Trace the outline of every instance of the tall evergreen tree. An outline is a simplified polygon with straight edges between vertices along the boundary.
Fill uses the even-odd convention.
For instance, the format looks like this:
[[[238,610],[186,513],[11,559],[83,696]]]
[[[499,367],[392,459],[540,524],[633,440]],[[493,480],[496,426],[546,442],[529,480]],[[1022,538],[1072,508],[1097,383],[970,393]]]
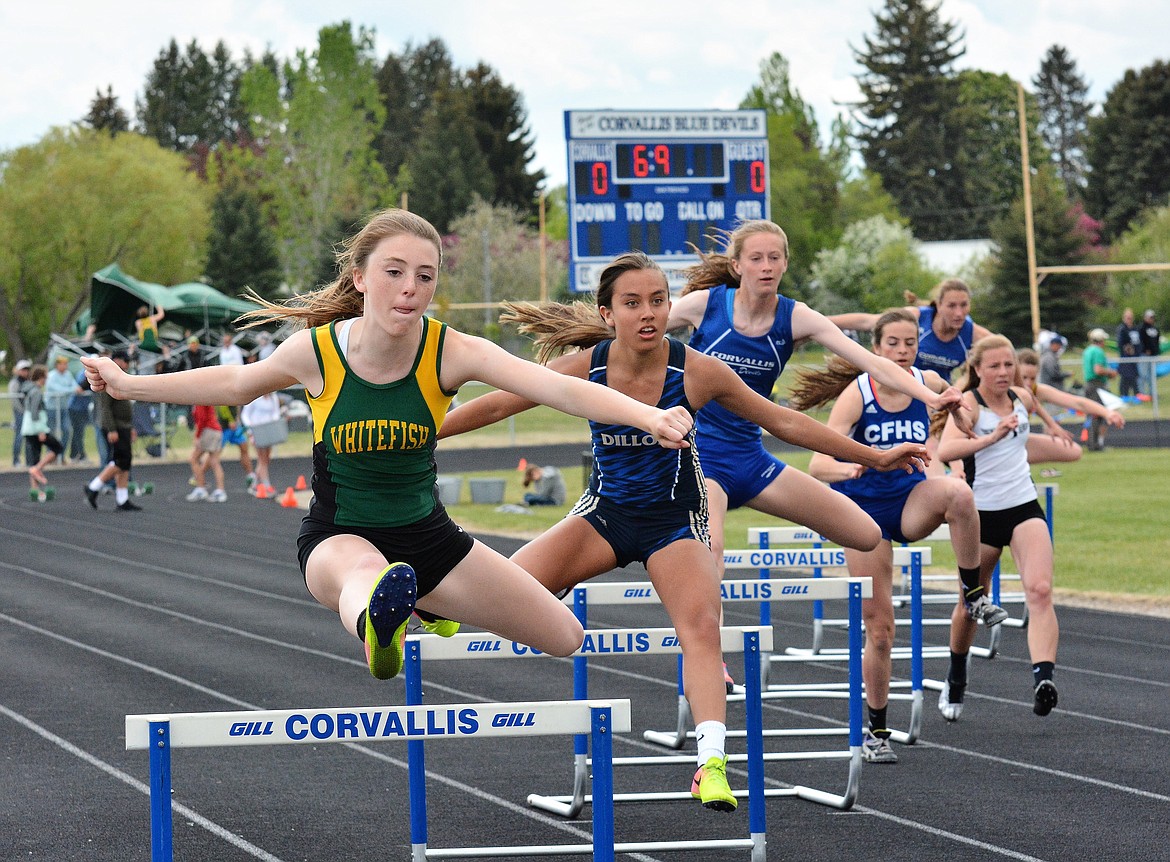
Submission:
[[[1105,237],[1112,239],[1127,229],[1136,217],[1147,207],[1165,205],[1170,197],[1170,62],[1157,61],[1138,71],[1128,70],[1120,82],[1110,90],[1103,105],[1101,114],[1090,119],[1088,157],[1090,172],[1085,195],[1086,205],[1091,214],[1103,220]]]
[[[473,135],[468,134],[469,105],[466,91],[457,87],[448,87],[435,92],[421,128],[417,143],[408,156],[406,167],[411,177],[410,208],[431,221],[441,233],[446,233],[452,221],[465,213],[477,197],[490,201],[494,192],[494,182],[488,164]]]
[[[937,4],[924,0],[887,0],[885,8],[875,13],[876,35],[864,37],[864,48],[852,50],[856,61],[866,69],[857,79],[863,95],[856,132],[867,167],[880,175],[883,183],[922,240],[956,238],[967,234],[967,205],[955,162],[962,141],[951,110],[957,99],[957,83],[953,75],[954,63],[964,54],[963,37],[955,23],[941,20]]]
[[[1015,201],[1007,213],[992,224],[991,235],[998,249],[994,266],[989,302],[979,304],[987,326],[994,331],[1001,332],[1017,344],[1030,344],[1033,339],[1023,203],[1022,198]],[[1036,172],[1032,182],[1033,217],[1036,258],[1046,265],[1080,265],[1098,262],[1095,247],[1094,222],[1083,218],[1079,207],[1071,205],[1052,167],[1046,165]],[[1049,274],[1039,285],[1040,326],[1064,333],[1084,333],[1093,307],[1100,303],[1099,286],[1092,276],[1084,274]]]
[[[117,97],[113,94],[112,86],[108,86],[105,95],[98,89],[82,124],[97,131],[107,131],[111,136],[129,130],[129,120],[127,114],[118,103]]]
[[[401,55],[389,54],[377,74],[377,85],[386,113],[376,141],[377,157],[389,177],[396,178],[407,160],[436,91],[448,89],[455,85],[458,76],[445,42],[436,38],[417,46],[408,43]]]
[[[194,39],[183,51],[172,38],[156,59],[145,84],[142,98],[135,105],[140,130],[163,146],[181,152],[189,152],[201,144],[206,149],[219,141],[235,139],[242,118],[239,106],[239,70],[221,41],[210,58]]]
[[[184,72],[184,59],[176,41],[172,39],[155,60],[146,81],[141,99],[136,101],[136,111],[139,129],[145,135],[153,138],[164,148],[175,150],[183,149],[182,139],[186,129],[186,110],[182,88],[182,79]]]
[[[1039,114],[1038,130],[1051,154],[1058,176],[1063,183],[1070,200],[1079,200],[1083,194],[1087,170],[1085,152],[1089,116],[1094,104],[1087,98],[1088,85],[1078,72],[1076,64],[1063,46],[1055,44],[1049,48],[1033,81]]]
[[[265,221],[259,201],[254,193],[244,188],[225,187],[218,192],[212,206],[208,258],[206,274],[211,284],[221,291],[230,295],[236,295],[249,286],[263,297],[272,298],[277,294],[281,285],[281,268],[274,235]]]
[[[481,63],[463,75],[474,137],[486,161],[495,183],[491,203],[535,216],[537,190],[546,177],[542,169],[529,174],[528,167],[534,157],[533,141],[521,95],[512,87],[504,83],[490,66]]]

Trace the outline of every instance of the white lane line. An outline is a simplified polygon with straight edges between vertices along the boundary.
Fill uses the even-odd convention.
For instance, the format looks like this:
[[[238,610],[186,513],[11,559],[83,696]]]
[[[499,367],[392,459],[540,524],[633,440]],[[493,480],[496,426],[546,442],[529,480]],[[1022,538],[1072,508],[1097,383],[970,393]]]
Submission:
[[[300,606],[319,608],[319,604],[315,600],[297,598],[273,592],[247,587],[235,582],[203,576],[161,566],[156,564],[109,554],[86,547],[0,527],[0,533],[14,536],[25,542],[33,541],[77,554],[85,554],[130,568],[141,569],[154,573],[162,573],[204,584],[212,585]]]
[[[104,658],[168,680],[243,709],[256,710],[264,708],[155,667],[64,636],[0,612],[0,620]],[[566,833],[580,839],[591,840],[592,833],[515,803],[427,769],[428,779],[437,781],[475,796],[480,799]],[[69,751],[149,795],[149,787],[58,737],[45,730],[42,735],[53,740]],[[254,846],[176,802],[172,802],[172,808],[244,850]],[[359,744],[346,744],[346,747],[394,765],[406,771],[408,766],[407,762]],[[0,711],[24,724],[27,720],[0,704]],[[252,849],[263,855],[256,857],[274,862],[282,862],[278,858],[256,848]],[[653,857],[636,854],[628,854],[633,858],[646,862],[663,862]],[[37,726],[27,723],[29,727],[41,733]],[[231,838],[238,838],[239,845]]]
[[[149,798],[151,788],[146,784],[34,722],[0,703],[0,713],[18,724],[35,733],[59,748],[129,786]],[[199,826],[234,847],[263,862],[283,862],[280,858],[266,851],[177,801],[171,801],[172,811]]]
[[[234,627],[130,598],[99,588],[42,572],[0,561],[0,568],[16,571],[45,580],[70,587],[133,607],[158,613],[193,624],[232,634],[242,638],[259,642],[269,646],[279,647],[309,655],[366,668],[366,661],[341,656],[327,651],[315,649],[268,637]]]

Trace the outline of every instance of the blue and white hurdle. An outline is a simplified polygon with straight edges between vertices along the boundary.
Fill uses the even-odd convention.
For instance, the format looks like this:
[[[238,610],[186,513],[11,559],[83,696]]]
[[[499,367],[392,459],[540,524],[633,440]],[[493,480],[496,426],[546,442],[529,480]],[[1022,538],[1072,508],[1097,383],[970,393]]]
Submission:
[[[151,862],[173,862],[173,829],[171,792],[172,748],[404,741],[421,747],[422,739],[463,741],[499,737],[590,733],[594,748],[593,842],[579,845],[541,845],[444,851],[444,855],[524,855],[591,854],[595,862],[613,862],[615,854],[612,790],[612,733],[630,732],[631,717],[629,700],[485,703],[421,706],[395,706],[133,715],[126,716],[126,749],[150,751]],[[426,849],[426,772],[412,768],[409,773],[413,861],[417,862],[440,855]]]
[[[917,588],[912,580],[911,559],[915,550],[921,550],[921,566],[931,565],[933,552],[928,545],[894,547],[894,564],[901,568],[903,593],[894,593],[892,601],[895,608],[911,607],[911,617],[896,619],[895,624],[900,627],[933,626],[950,628],[950,612],[957,600],[957,591],[950,590],[926,592],[924,588],[927,582],[946,582],[957,586],[958,580],[955,574],[929,575],[921,572]],[[766,528],[749,528],[749,542],[756,542],[761,550],[770,548],[773,542],[808,543],[833,555],[824,567],[845,566],[844,550],[824,547],[825,537],[803,527],[771,527]],[[812,648],[799,653],[821,655],[825,627],[844,627],[849,624],[845,618],[825,618],[822,607],[814,606]],[[998,626],[988,632],[988,646],[972,646],[972,655],[984,658],[994,658],[1001,634]],[[944,658],[950,656],[947,645],[923,646],[923,658]],[[920,542],[950,542],[949,528],[945,523]],[[911,648],[894,648],[892,658],[896,660],[914,659],[913,644]],[[945,605],[947,612],[946,616],[925,616],[925,605]],[[993,577],[992,590],[993,601],[1000,594],[998,567]],[[813,570],[813,577],[823,577],[823,570],[819,567]],[[1005,595],[1005,599],[1022,600],[1022,594]],[[920,611],[916,616],[913,610],[916,599],[921,604]],[[761,571],[761,577],[768,577],[767,571]],[[788,650],[796,655],[796,647]],[[834,652],[828,651],[824,655],[831,656]]]
[[[747,754],[729,756],[728,760],[748,763],[748,790],[734,792],[738,799],[747,796],[749,809],[749,838],[614,843],[616,853],[698,850],[702,849],[749,850],[751,862],[766,862],[766,818],[763,768],[762,709],[757,684],[746,695]],[[405,665],[406,696],[408,703],[421,703],[423,663],[438,660],[531,658],[543,655],[529,646],[488,633],[462,633],[445,639],[430,635],[411,635],[406,638]],[[597,784],[597,748],[589,759],[587,743],[592,739],[582,731],[575,735],[573,791],[569,796],[528,795],[528,805],[568,818],[576,817],[586,803],[596,807],[600,800],[612,812],[614,803],[685,800],[691,805],[696,805],[689,792],[614,793],[612,784],[601,789]],[[587,703],[587,659],[591,656],[682,655],[674,628],[586,630],[582,647],[574,655],[574,692],[580,702]],[[771,627],[725,627],[721,631],[724,652],[743,651],[745,674],[760,679],[760,654],[773,648]],[[680,763],[694,764],[693,756],[613,758],[608,752],[600,766],[665,765]],[[516,855],[513,848],[502,848],[505,852],[495,853],[496,847],[458,850],[429,850],[415,857],[414,862],[430,858]],[[425,774],[422,742],[407,742],[410,775]],[[586,792],[592,766],[594,791]],[[556,845],[547,854],[570,852]],[[425,822],[420,825],[425,846]]]
[[[848,759],[850,764],[844,790],[840,793],[799,785],[788,788],[768,788],[765,796],[793,796],[844,810],[852,807],[858,793],[860,782],[862,732],[861,619],[861,600],[872,595],[872,581],[868,578],[833,578],[823,579],[795,578],[791,579],[725,580],[720,584],[724,602],[760,602],[763,608],[773,601],[848,600],[850,616],[856,619],[850,638],[850,673],[845,696],[849,698],[849,726],[847,730],[836,728],[794,728],[761,730],[761,737],[818,737],[849,734],[849,748],[844,750],[763,753],[764,762],[780,761]],[[584,624],[589,605],[659,603],[658,596],[650,583],[589,583],[576,588],[572,597],[575,611]],[[744,698],[750,723],[757,689],[761,700],[817,696],[803,687],[766,686],[766,667],[774,658],[769,645],[755,675],[745,666],[744,695],[728,695],[728,703]],[[647,741],[677,750],[695,733],[687,729],[692,724],[689,706],[683,693],[681,657],[678,674],[678,707],[675,731],[645,731],[643,737]],[[752,732],[749,724],[745,731],[727,730],[728,739],[747,735],[750,749]],[[761,619],[762,631],[773,632],[770,620]],[[729,763],[737,758],[731,754]]]

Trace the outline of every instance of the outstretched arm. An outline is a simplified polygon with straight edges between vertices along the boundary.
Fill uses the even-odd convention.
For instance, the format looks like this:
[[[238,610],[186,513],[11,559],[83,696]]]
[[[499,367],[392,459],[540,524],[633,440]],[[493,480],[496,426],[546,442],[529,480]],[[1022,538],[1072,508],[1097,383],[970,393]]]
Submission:
[[[1039,401],[1052,403],[1104,419],[1111,426],[1121,428],[1125,427],[1125,420],[1123,415],[1117,411],[1108,409],[1098,402],[1069,393],[1046,384],[1038,384],[1036,390]]]
[[[958,389],[949,386],[940,393],[936,393],[918,381],[893,362],[870,351],[846,336],[831,320],[802,303],[797,303],[793,313],[793,336],[797,339],[809,337],[873,376],[878,382],[921,401],[933,410],[947,410],[956,415],[962,429],[967,430],[971,426],[964,416],[954,413],[961,401],[961,394]]]
[[[714,400],[725,408],[756,424],[777,438],[801,447],[879,470],[904,469],[908,472],[923,468],[930,462],[924,445],[906,443],[889,450],[879,450],[864,445],[829,428],[807,415],[778,405],[750,389],[730,368],[720,361],[688,349],[687,360],[688,366],[687,387],[688,400],[697,409],[708,400]]]
[[[305,329],[290,337],[266,359],[243,366],[212,366],[167,374],[147,375],[131,375],[124,372],[108,357],[81,357],[88,380],[93,391],[105,391],[118,400],[138,400],[179,404],[206,404],[243,405],[262,395],[303,382],[312,392],[320,389],[321,379],[310,340],[312,334]]]
[[[862,399],[856,385],[849,385],[834,402],[827,425],[832,430],[847,436],[861,416],[862,406]],[[839,482],[859,477],[867,469],[859,464],[836,459],[818,452],[813,455],[809,463],[808,473],[813,477],[826,483]]]
[[[443,388],[450,391],[471,380],[478,380],[536,403],[542,403],[569,414],[605,423],[622,424],[639,428],[652,435],[659,444],[671,448],[684,448],[689,445],[685,440],[694,422],[685,408],[676,407],[665,410],[637,401],[615,390],[580,378],[558,373],[546,367],[515,357],[490,341],[448,329],[445,341],[441,376]]]
[[[872,331],[880,315],[860,312],[829,315],[826,319],[841,329],[860,331]]]
[[[466,402],[448,412],[436,438],[442,439],[482,428],[537,406],[537,402],[504,390],[496,390]],[[549,363],[548,367],[560,373],[583,378],[587,372],[588,353],[584,351],[578,353],[560,357]]]

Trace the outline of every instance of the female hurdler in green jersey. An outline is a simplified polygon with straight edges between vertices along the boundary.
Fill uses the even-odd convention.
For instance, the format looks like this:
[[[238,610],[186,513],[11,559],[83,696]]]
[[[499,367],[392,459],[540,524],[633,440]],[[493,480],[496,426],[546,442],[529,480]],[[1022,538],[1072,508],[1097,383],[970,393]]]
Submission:
[[[283,342],[268,358],[244,366],[215,366],[164,375],[131,377],[106,358],[83,359],[91,386],[116,398],[183,404],[206,403],[237,405],[298,383],[305,385],[314,417],[314,499],[298,536],[298,554],[308,589],[320,603],[338,612],[343,626],[363,640],[371,673],[378,678],[394,677],[402,666],[402,638],[416,604],[433,631],[450,635],[462,621],[561,657],[578,649],[584,634],[573,613],[519,566],[471,538],[450,520],[435,491],[434,445],[448,405],[461,385],[474,379],[580,417],[641,428],[666,447],[681,448],[693,422],[684,408],[656,409],[606,387],[558,373],[513,356],[487,340],[461,333],[423,315],[433,298],[441,263],[441,237],[430,223],[406,211],[391,209],[376,214],[338,253],[338,279],[285,305],[269,304],[251,317],[258,320],[297,319],[306,326]]]

